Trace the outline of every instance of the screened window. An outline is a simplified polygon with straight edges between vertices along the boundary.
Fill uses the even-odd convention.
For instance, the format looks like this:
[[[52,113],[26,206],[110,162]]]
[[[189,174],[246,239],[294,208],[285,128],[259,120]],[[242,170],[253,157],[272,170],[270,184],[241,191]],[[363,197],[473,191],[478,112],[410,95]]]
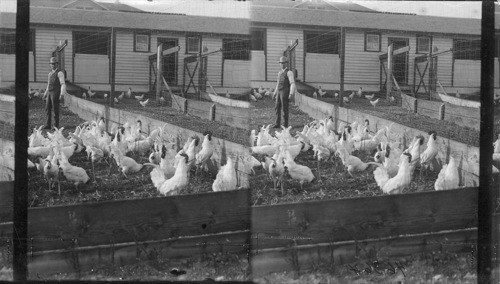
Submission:
[[[339,54],[340,33],[336,32],[306,32],[305,37],[306,35],[305,43],[306,41],[306,52],[309,53],[334,54]]]
[[[381,52],[381,36],[380,34],[366,33],[365,36],[365,51]]]
[[[143,34],[137,33],[135,34],[134,47],[134,51],[137,52],[149,52],[150,50],[150,35],[148,34]]]
[[[96,32],[75,32],[74,37],[75,53],[85,54],[89,54],[108,55],[109,39],[109,35],[107,34]]]
[[[416,53],[430,53],[431,47],[431,41],[430,37],[417,37],[417,49]]]
[[[251,40],[247,39],[223,39],[223,58],[231,60],[250,60],[250,52]]]
[[[15,54],[15,38],[16,40],[15,34],[15,30],[9,30],[7,31],[3,30],[5,31],[0,31],[0,54]]]
[[[200,37],[187,37],[186,41],[186,53],[198,53],[200,50]]]
[[[454,59],[471,60],[481,60],[481,39],[476,40],[462,39],[454,39],[453,44],[453,53]]]
[[[252,30],[251,33],[251,50],[265,50],[265,37],[266,35],[265,30]]]

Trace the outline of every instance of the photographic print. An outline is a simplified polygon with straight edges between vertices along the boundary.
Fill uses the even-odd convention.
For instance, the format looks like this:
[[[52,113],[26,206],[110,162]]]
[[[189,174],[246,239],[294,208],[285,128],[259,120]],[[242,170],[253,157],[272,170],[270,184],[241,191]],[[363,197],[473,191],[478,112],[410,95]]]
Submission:
[[[19,1],[0,0],[0,280],[179,281],[278,283],[477,283],[490,276],[499,280],[498,247],[500,141],[498,106],[500,101],[497,33],[485,36],[483,18],[485,14],[483,2],[416,1],[271,0],[29,0],[29,25],[19,39]],[[26,111],[28,118],[26,141],[18,142],[20,130],[18,116]],[[27,162],[26,175],[14,174],[16,164]],[[25,74],[16,73],[16,65],[28,58]],[[27,210],[27,220],[19,220],[20,206]],[[486,59],[493,60],[491,71],[484,74]],[[484,120],[491,111],[494,125]],[[27,39],[26,49],[18,48]],[[495,16],[500,7],[494,3]]]

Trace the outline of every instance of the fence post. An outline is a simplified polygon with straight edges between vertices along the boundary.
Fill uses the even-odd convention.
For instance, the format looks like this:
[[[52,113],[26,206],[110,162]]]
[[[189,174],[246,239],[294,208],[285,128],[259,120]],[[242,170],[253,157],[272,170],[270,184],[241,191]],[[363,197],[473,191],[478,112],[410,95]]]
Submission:
[[[184,100],[183,113],[186,114],[188,110],[188,100],[186,99]]]
[[[163,68],[163,55],[162,57],[163,51],[163,43],[160,43],[157,48],[157,62],[156,90],[156,102],[159,102],[159,100],[161,93],[162,74]]]
[[[216,108],[216,104],[213,104],[210,108],[210,119],[211,121],[215,121]]]
[[[441,104],[440,108],[439,109],[439,118],[440,120],[444,120],[445,114],[445,104]]]
[[[413,111],[416,115],[417,113],[418,101],[415,97],[413,104]]]
[[[391,95],[393,83],[392,84],[393,68],[392,66],[393,62],[393,44],[391,44],[390,46],[389,44],[387,55],[388,55],[387,60],[387,73],[386,80],[387,78],[386,89],[386,100],[389,100],[389,96]]]

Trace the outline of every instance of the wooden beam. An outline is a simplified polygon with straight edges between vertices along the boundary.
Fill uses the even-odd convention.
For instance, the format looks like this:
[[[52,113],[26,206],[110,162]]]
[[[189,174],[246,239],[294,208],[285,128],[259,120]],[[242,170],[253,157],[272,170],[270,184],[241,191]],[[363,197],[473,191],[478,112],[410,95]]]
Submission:
[[[163,43],[160,43],[157,48],[157,60],[156,64],[157,68],[156,77],[156,102],[159,102],[160,97],[161,93],[161,85],[163,74],[163,58],[162,54],[163,50]]]
[[[241,231],[237,232],[230,232],[213,235],[204,235],[189,237],[167,239],[163,239],[152,241],[121,243],[114,244],[109,242],[103,245],[88,247],[83,247],[75,246],[67,249],[28,253],[28,266],[30,274],[34,275],[45,276],[51,276],[56,273],[77,273],[90,270],[101,265],[116,267],[139,262],[151,260],[150,256],[160,256],[165,259],[175,259],[191,257],[195,255],[201,255],[213,253],[231,253],[243,255],[247,253],[248,247],[249,231]]]
[[[393,50],[393,55],[396,55],[404,53],[409,51],[410,50],[410,46],[407,46],[400,48],[394,51]],[[382,61],[388,59],[388,53],[383,53],[385,54],[379,55],[379,60]]]
[[[392,91],[392,81],[391,79],[393,75],[393,65],[392,67],[393,61],[393,44],[390,44],[388,48],[387,68],[388,70],[386,80],[387,78],[386,87],[386,100],[389,100],[389,97]]]
[[[435,251],[458,252],[472,252],[477,242],[477,228],[448,232],[440,232],[427,234],[407,235],[389,238],[357,241],[333,242],[313,245],[293,246],[285,248],[269,249],[255,251],[254,245],[251,260],[252,273],[254,277],[281,271],[293,271],[302,272],[314,269],[314,265],[321,263],[327,263],[333,266],[337,267],[349,264],[362,262],[371,263],[377,259],[379,263],[390,261],[394,266],[394,261],[399,257],[415,254]]]
[[[307,202],[296,204],[284,204],[269,206],[257,206],[252,208],[252,233],[273,236],[273,238],[265,238],[259,241],[259,248],[274,248],[292,244],[303,245],[336,241],[358,240],[391,236],[470,228],[477,225],[477,200],[478,188],[467,188],[454,190],[424,192],[383,196]],[[286,236],[297,236],[303,239],[292,240]],[[448,200],[444,204],[441,200]]]
[[[40,251],[66,249],[72,246],[72,240],[76,239],[79,246],[92,246],[106,244],[112,242],[117,244],[137,241],[141,242],[186,236],[209,234],[231,231],[246,230],[250,229],[249,195],[247,190],[237,190],[225,192],[215,192],[189,195],[133,200],[125,200],[43,208],[29,208],[28,224],[29,228],[29,238],[33,238],[32,251]]]

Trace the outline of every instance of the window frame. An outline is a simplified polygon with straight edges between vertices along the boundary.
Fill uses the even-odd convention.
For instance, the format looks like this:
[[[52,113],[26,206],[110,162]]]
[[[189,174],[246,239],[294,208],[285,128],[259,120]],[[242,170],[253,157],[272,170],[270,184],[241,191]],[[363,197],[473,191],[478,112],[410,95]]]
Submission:
[[[481,39],[476,38],[472,39],[464,38],[453,38],[453,60],[472,60],[477,61],[481,60]],[[479,48],[476,50],[473,58],[463,58],[463,55],[456,51],[455,52],[455,48],[457,41],[467,41],[471,42],[470,44],[472,45],[472,42],[479,42]]]
[[[424,35],[420,35],[416,37],[416,54],[427,54],[431,52],[432,48],[432,37],[430,36]],[[419,46],[419,40],[423,38],[427,38],[429,41],[428,47],[428,51],[424,51],[420,50]]]
[[[304,31],[305,53],[325,54],[330,55],[340,55],[340,47],[341,35],[340,31],[335,30],[325,31],[306,31],[308,30]],[[337,41],[337,45],[335,48],[332,44],[332,51],[328,50],[320,50],[316,45],[316,49],[311,50],[312,48],[310,40],[312,40],[307,36],[311,36],[314,38],[318,37],[335,36]]]
[[[14,29],[1,29],[0,32],[0,38],[2,39],[0,42],[6,42],[5,44],[1,44],[0,47],[0,54],[13,55],[17,54],[16,53],[16,30]],[[7,39],[9,39],[9,42],[7,42],[6,43]]]
[[[151,36],[149,33],[141,32],[134,32],[134,52],[139,52],[148,53],[150,52],[151,40]],[[147,49],[142,48],[139,48],[138,42],[138,38],[139,36],[143,36],[147,37]]]
[[[249,61],[251,56],[250,55],[251,48],[252,44],[252,40],[247,38],[223,38],[222,40],[223,54],[223,60],[236,60]],[[241,51],[237,53],[233,52],[229,52],[225,51],[225,46],[229,43],[236,42],[240,41],[238,42],[244,42],[247,46],[247,50],[243,52],[243,47],[239,46],[236,46],[241,49]],[[244,55],[242,56],[239,55]]]
[[[382,41],[382,37],[381,33],[373,32],[365,32],[364,47],[364,51],[367,52],[381,52]],[[378,36],[378,50],[372,49],[368,49],[367,40],[368,42],[368,36],[372,36],[370,35],[377,36]]]
[[[187,35],[186,38],[186,43],[185,54],[197,54],[201,51],[202,39],[200,35]],[[191,51],[189,50],[190,46],[189,41],[192,38],[196,38],[198,41],[198,47],[197,51]]]

